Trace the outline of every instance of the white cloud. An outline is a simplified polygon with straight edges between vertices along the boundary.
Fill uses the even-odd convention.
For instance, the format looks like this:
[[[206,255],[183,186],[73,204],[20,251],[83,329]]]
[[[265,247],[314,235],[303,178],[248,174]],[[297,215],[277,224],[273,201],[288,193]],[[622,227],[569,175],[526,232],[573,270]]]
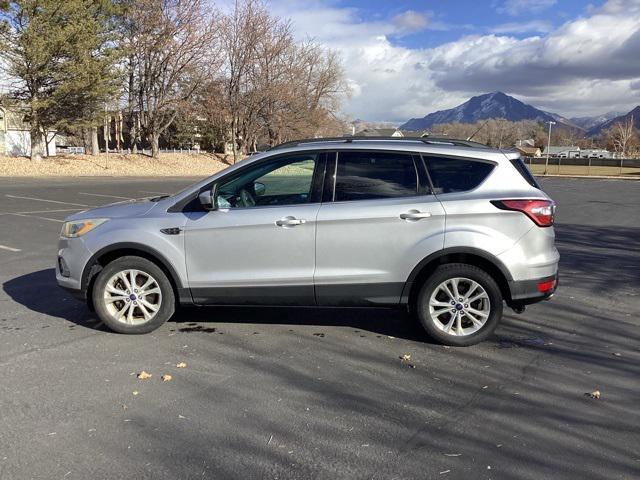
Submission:
[[[492,27],[489,31],[496,34],[506,34],[511,33],[515,34],[532,33],[549,33],[552,29],[551,22],[536,20],[526,22],[513,22],[502,24]]]
[[[429,24],[429,18],[425,14],[411,10],[408,10],[392,18],[392,23],[396,28],[397,34],[408,34],[418,32],[426,29]]]
[[[290,3],[275,12],[281,16],[290,17],[300,38],[312,37],[341,53],[349,81],[355,93],[345,104],[345,113],[372,121],[382,120],[401,121],[437,110],[454,106],[476,94],[499,90],[512,94],[539,107],[568,116],[596,114],[611,110],[628,111],[640,102],[640,54],[640,0],[610,0],[600,8],[591,9],[587,16],[575,19],[546,34],[541,24],[533,28],[540,34],[520,39],[498,33],[508,33],[509,27],[497,26],[503,31],[485,35],[466,36],[434,48],[412,49],[397,45],[391,40],[399,31],[393,20],[362,21],[356,9],[331,7],[319,2],[297,9]]]
[[[556,4],[557,0],[506,0],[498,5],[496,9],[497,13],[506,13],[513,16],[517,16],[523,14],[539,12]]]

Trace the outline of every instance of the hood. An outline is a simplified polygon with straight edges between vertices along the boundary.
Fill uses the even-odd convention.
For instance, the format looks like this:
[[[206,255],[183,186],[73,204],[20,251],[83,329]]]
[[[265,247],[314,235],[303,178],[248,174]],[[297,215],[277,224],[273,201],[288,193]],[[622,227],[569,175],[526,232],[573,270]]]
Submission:
[[[136,217],[144,215],[156,206],[158,202],[152,202],[147,198],[144,199],[130,200],[118,202],[79,212],[67,217],[67,220],[77,220],[91,218],[111,218]]]

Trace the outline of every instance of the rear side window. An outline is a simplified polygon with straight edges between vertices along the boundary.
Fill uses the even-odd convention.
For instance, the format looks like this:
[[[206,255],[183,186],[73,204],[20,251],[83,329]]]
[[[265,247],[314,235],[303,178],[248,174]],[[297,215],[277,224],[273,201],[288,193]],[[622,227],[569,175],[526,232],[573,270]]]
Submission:
[[[477,161],[462,159],[443,158],[433,157],[425,157],[426,164],[434,187],[434,193],[439,194],[472,190],[485,180],[495,166],[493,164]]]
[[[375,199],[413,196],[418,194],[418,175],[412,156],[385,152],[340,152],[338,157],[334,201],[343,201]]]
[[[527,183],[533,187],[541,190],[541,187],[536,180],[524,163],[520,158],[516,159],[512,159],[511,163],[527,182]]]

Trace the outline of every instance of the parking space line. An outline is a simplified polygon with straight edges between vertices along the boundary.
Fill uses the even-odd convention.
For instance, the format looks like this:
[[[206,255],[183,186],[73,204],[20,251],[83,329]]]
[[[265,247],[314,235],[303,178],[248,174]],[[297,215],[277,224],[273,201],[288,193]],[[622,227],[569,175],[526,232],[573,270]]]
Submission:
[[[139,192],[143,193],[156,194],[164,195],[168,195],[168,193],[167,192],[151,191],[146,191],[142,190]]]
[[[53,209],[47,210],[29,211],[7,212],[0,212],[0,216],[4,215],[15,214],[33,214],[46,213],[69,212],[78,212],[82,210],[84,210],[80,208],[75,208],[71,209]]]
[[[14,252],[21,252],[21,249],[17,249],[17,248],[10,247],[3,245],[0,244],[0,249],[9,251]]]
[[[102,194],[89,193],[83,192],[78,192],[79,195],[86,195],[100,197],[112,198],[128,200],[132,200],[134,198],[128,197],[114,195]]]
[[[38,201],[51,203],[71,205],[85,207],[89,207],[89,205],[83,204],[53,200],[37,198],[33,197],[18,196],[16,195],[5,194],[6,197],[11,198],[18,199],[22,199]]]
[[[12,212],[10,213],[28,214],[49,213],[49,212],[53,213],[58,212],[75,212],[83,210],[79,208],[74,208],[72,209],[56,209],[48,210],[30,211],[26,211]]]
[[[38,219],[51,221],[60,223],[64,223],[64,220],[62,220],[51,218],[33,215],[29,215],[17,213],[8,213],[8,215],[12,215],[21,217],[30,218],[34,218]]]

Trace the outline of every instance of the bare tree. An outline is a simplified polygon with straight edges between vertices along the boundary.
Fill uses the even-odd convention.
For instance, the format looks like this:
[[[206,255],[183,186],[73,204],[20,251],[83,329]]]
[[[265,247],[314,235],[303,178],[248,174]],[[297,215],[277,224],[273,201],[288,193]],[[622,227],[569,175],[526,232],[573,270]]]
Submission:
[[[235,7],[231,13],[224,16],[221,23],[221,43],[224,54],[224,87],[230,119],[230,125],[234,162],[237,160],[239,153],[245,150],[248,136],[253,128],[255,121],[255,110],[252,104],[252,89],[250,78],[251,69],[256,57],[256,47],[261,31],[264,31],[264,24],[267,13],[255,0],[247,0],[242,3],[236,0]]]
[[[623,158],[627,155],[630,146],[635,137],[634,119],[633,114],[622,121],[617,122],[610,127],[605,132],[605,136],[607,139],[613,146],[616,152],[620,153]]]
[[[173,122],[181,109],[196,89],[208,78],[219,64],[216,54],[216,32],[214,17],[206,0],[134,0],[128,13],[127,32],[127,44],[129,56],[129,74],[128,83],[130,127],[135,137],[142,133],[151,145],[153,158],[159,156],[159,138]]]
[[[291,137],[318,136],[329,130],[337,129],[340,122],[336,115],[340,100],[348,91],[340,61],[335,53],[326,51],[312,42],[296,44],[290,23],[272,16],[264,5],[256,0],[238,0],[232,12],[224,17],[221,26],[221,42],[225,59],[223,83],[230,124],[230,134],[233,146],[234,160],[248,149],[254,149],[261,139],[272,145]]]

